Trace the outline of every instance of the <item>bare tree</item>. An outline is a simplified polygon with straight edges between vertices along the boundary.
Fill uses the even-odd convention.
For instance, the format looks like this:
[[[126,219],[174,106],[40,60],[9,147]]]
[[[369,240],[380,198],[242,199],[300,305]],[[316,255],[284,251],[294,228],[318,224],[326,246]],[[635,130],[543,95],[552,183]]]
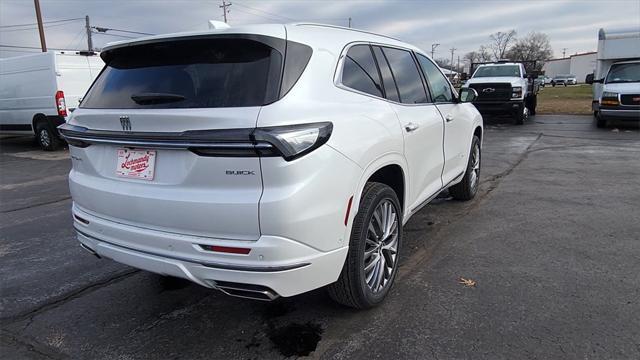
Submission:
[[[450,66],[450,60],[446,58],[442,58],[442,57],[440,58],[436,58],[435,61],[438,66],[442,68],[447,68],[447,70]]]
[[[541,70],[545,61],[550,59],[553,53],[548,35],[537,32],[531,32],[525,37],[517,41],[507,52],[507,57],[516,61],[530,61],[535,60],[537,61],[535,70]]]
[[[511,44],[515,42],[517,33],[515,30],[511,30],[508,32],[497,32],[490,35],[491,42],[489,45],[489,47],[493,53],[494,59],[497,60],[503,59],[505,55]]]

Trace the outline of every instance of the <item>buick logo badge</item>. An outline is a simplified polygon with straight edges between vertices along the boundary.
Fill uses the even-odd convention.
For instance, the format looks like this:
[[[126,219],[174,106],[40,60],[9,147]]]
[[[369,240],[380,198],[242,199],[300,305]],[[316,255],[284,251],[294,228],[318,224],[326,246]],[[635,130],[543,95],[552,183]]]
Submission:
[[[495,92],[495,88],[486,88],[481,91],[484,93],[491,93]]]
[[[119,120],[123,131],[128,132],[132,131],[131,130],[131,124],[130,120],[128,116],[120,116]]]

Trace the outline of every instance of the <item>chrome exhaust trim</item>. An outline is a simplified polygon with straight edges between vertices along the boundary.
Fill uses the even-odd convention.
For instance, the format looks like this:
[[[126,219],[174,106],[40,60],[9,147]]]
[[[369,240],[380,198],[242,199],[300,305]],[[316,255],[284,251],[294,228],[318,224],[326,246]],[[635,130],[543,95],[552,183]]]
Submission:
[[[220,281],[213,281],[214,287],[227,295],[237,297],[255,300],[266,301],[272,301],[280,297],[275,291],[274,291],[267,287],[256,285],[244,284]]]
[[[101,259],[101,256],[95,252],[95,251],[84,244],[80,242],[80,246],[85,250],[99,259]]]

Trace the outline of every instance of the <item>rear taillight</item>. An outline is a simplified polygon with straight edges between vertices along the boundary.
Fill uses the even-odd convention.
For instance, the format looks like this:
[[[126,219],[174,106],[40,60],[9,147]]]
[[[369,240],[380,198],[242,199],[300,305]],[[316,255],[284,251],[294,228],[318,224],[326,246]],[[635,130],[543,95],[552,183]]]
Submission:
[[[67,115],[67,109],[65,100],[64,96],[64,92],[60,90],[56,92],[55,97],[58,115],[64,117],[68,116]]]

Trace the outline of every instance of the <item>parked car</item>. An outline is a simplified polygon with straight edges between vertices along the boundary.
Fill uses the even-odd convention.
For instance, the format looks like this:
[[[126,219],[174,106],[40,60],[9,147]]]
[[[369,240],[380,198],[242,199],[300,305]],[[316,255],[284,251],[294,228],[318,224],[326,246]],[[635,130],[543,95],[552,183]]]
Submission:
[[[553,78],[545,75],[544,78],[544,86],[549,85],[551,85]]]
[[[566,87],[568,85],[576,85],[577,83],[577,78],[573,75],[557,75],[552,79],[551,83],[554,88],[557,85],[562,85]]]
[[[483,64],[477,67],[470,80],[464,84],[462,88],[470,88],[476,90],[479,96],[474,100],[474,104],[482,114],[507,114],[512,116],[516,124],[523,124],[529,114],[535,115],[537,103],[537,94],[539,90],[539,83],[528,77],[523,63],[499,61],[501,62]]]
[[[599,110],[596,116],[597,120],[597,126],[601,128],[606,127],[608,120],[615,119],[640,122],[640,59],[636,60],[616,62],[610,68],[605,78],[596,81],[603,84],[602,91],[599,101]]]
[[[69,176],[75,225],[81,245],[93,254],[156,273],[188,279],[203,286],[218,289],[230,295],[263,300],[292,296],[327,285],[330,296],[339,302],[359,309],[378,305],[388,293],[397,274],[399,253],[403,252],[403,224],[445,188],[455,199],[471,200],[478,190],[483,132],[482,118],[472,103],[476,92],[467,88],[458,95],[436,64],[419,48],[387,37],[333,26],[296,24],[292,25],[261,25],[150,37],[106,45],[101,55],[107,65],[77,110],[60,130],[69,143],[73,167]]]
[[[80,100],[104,65],[100,57],[92,52],[80,52],[58,51],[0,59],[0,134],[34,134],[41,148],[45,150],[55,150],[63,144],[55,127],[65,122],[71,112],[77,107]]]

